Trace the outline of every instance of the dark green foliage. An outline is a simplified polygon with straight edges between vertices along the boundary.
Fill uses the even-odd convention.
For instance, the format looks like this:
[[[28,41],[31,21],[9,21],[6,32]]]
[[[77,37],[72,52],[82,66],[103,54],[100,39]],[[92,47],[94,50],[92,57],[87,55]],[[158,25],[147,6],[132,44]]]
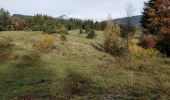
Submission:
[[[142,14],[142,17],[140,23],[141,21],[141,25],[143,29],[144,34],[158,34],[159,29],[160,25],[159,21],[157,20],[159,20],[157,14],[156,14],[158,10],[157,3],[156,5],[156,0],[149,0],[149,2],[145,2],[145,6],[144,10]]]
[[[10,13],[2,8],[0,10],[0,31],[5,31],[10,30],[11,26],[11,24]]]
[[[66,41],[67,39],[66,34],[65,33],[61,33],[60,38],[62,41]]]
[[[100,30],[100,23],[96,21],[94,25],[95,25],[95,29],[97,30]]]
[[[120,34],[121,33],[120,35],[122,36],[120,37],[127,38],[128,34],[131,35],[133,35],[135,33],[136,29],[136,27],[134,26],[130,26],[129,29],[127,25],[120,25],[121,30]]]
[[[10,30],[11,28],[11,18],[14,17],[18,18],[22,20],[25,20],[25,26],[23,30],[27,30],[38,31],[43,31],[45,33],[50,33],[48,34],[55,33],[56,33],[56,30],[54,30],[62,25],[64,25],[67,30],[71,30],[83,28],[81,29],[87,29],[88,26],[91,29],[99,30],[103,30],[105,24],[97,22],[98,21],[94,22],[91,20],[83,20],[85,21],[78,19],[71,18],[69,19],[61,19],[55,18],[45,15],[38,14],[34,16],[29,16],[19,15],[15,14],[11,17],[8,11],[6,11],[2,8],[0,11],[0,30],[3,31]]]
[[[104,31],[106,24],[106,22],[101,22],[100,25],[100,30]]]
[[[27,21],[26,24],[27,22],[27,27],[33,30],[34,31],[43,31],[43,32],[51,34],[51,33],[55,33],[56,31],[55,32],[56,27],[56,23],[55,19],[49,16],[45,15],[36,15],[31,18],[29,18],[25,21]]]
[[[159,51],[160,49],[160,52],[168,56],[170,56],[170,37],[169,39],[167,38],[163,39],[158,40],[156,47]]]
[[[83,34],[83,31],[81,27],[79,34]]]
[[[94,30],[90,30],[87,36],[88,39],[92,39],[96,37],[97,35]]]
[[[87,33],[88,34],[91,30],[89,26],[86,26],[85,29],[85,33]]]
[[[57,19],[56,18],[57,24],[58,27],[62,25],[63,25],[67,28],[66,29],[70,30],[79,29],[81,28],[85,30],[87,26],[88,27],[92,29],[98,30],[102,30],[100,28],[100,23],[98,22],[94,22],[91,20],[85,20],[83,21],[79,19],[75,19],[71,18],[67,20],[63,19]]]

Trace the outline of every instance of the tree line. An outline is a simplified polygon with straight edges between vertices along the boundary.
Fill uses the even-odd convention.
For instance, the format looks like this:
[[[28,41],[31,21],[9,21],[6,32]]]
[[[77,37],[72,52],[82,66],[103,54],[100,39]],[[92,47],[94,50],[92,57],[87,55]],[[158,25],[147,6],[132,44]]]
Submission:
[[[67,30],[82,29],[86,30],[87,29],[89,28],[95,30],[104,30],[105,24],[106,23],[95,22],[91,20],[83,20],[71,18],[69,19],[59,19],[51,17],[51,16],[39,14],[33,16],[25,17],[27,16],[23,17],[11,16],[9,12],[9,11],[6,10],[2,8],[0,10],[0,31],[18,30],[19,31],[23,30],[38,31],[42,31],[48,33],[56,33],[56,30],[62,26],[63,25],[65,26]]]

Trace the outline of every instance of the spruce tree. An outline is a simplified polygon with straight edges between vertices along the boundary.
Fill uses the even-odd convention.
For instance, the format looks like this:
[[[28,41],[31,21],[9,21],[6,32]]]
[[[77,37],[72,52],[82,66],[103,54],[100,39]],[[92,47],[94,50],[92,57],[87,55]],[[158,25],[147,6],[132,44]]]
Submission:
[[[144,31],[143,32],[147,34],[153,34],[157,36],[159,41],[158,40],[157,47],[161,52],[168,54],[166,55],[170,55],[170,0],[150,0],[149,2],[145,3],[145,6],[143,14],[141,21],[142,27]]]
[[[94,30],[92,30],[88,33],[87,37],[88,39],[92,39],[96,37],[97,35]]]
[[[140,20],[143,30],[144,34],[158,34],[159,30],[159,23],[160,25],[159,21],[158,14],[157,16],[158,7],[156,3],[156,0],[150,0],[149,2],[145,2],[145,7],[143,12],[142,13],[143,17],[142,15],[141,22]]]
[[[160,27],[159,37],[160,39],[158,43],[158,46],[157,46],[159,50],[169,56],[170,56],[170,0],[157,0],[157,2],[156,2],[158,6],[158,15],[160,20],[159,23],[161,24]]]
[[[6,31],[10,29],[11,28],[11,24],[10,13],[2,8],[0,10],[0,31]]]

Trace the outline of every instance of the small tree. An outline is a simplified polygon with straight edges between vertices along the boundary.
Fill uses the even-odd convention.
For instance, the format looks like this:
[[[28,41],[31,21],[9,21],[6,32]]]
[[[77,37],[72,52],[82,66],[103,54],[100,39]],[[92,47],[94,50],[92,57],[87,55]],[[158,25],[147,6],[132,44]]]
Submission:
[[[126,45],[128,46],[126,46],[128,51],[129,47],[129,43],[130,41],[129,40],[129,36],[133,33],[132,28],[133,24],[132,26],[132,17],[133,15],[135,10],[132,3],[127,3],[126,9],[127,19],[127,33],[126,37],[127,41]]]
[[[92,30],[88,33],[87,38],[92,39],[96,37],[97,35],[94,30]]]
[[[118,23],[114,23],[113,25],[111,16],[109,16],[108,19],[109,19],[107,23],[107,25],[104,32],[105,39],[104,43],[104,47],[105,51],[112,54],[112,55],[119,56],[123,54],[124,52],[124,48],[120,45],[121,41],[119,36],[120,34],[120,25]]]
[[[109,14],[108,19],[108,21],[106,27],[104,31],[105,40],[104,43],[104,47],[106,51],[107,52],[111,51],[111,43],[112,45],[111,41],[112,43],[112,38],[111,38],[113,33],[111,32],[113,32],[112,29],[113,25],[111,16]]]
[[[67,36],[68,32],[63,24],[58,30],[59,35],[60,33],[60,38],[62,41],[66,41],[67,39],[66,34]]]
[[[43,34],[45,35],[42,35],[40,39],[35,43],[33,47],[34,47],[34,49],[39,51],[42,52],[46,53],[47,52],[51,51],[53,46],[55,42],[55,40],[53,36],[47,34]]]
[[[66,41],[67,39],[66,34],[62,33],[61,32],[60,38],[62,41]]]
[[[11,23],[10,14],[7,10],[6,12],[2,7],[0,10],[0,31],[6,31],[10,29],[11,27]]]
[[[86,26],[85,28],[85,32],[88,34],[91,30],[89,26]]]
[[[68,31],[66,29],[64,25],[62,25],[58,30],[59,35],[60,34],[63,34],[68,35]]]
[[[12,20],[12,28],[15,30],[23,30],[25,26],[25,20],[24,19],[20,19],[16,17],[13,17]]]
[[[80,30],[79,34],[83,34],[83,31],[81,27]]]

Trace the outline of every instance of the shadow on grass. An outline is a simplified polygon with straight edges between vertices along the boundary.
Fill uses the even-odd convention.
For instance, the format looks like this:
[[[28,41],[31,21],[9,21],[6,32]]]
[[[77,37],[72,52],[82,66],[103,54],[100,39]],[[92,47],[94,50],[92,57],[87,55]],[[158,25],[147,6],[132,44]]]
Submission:
[[[89,44],[95,49],[101,52],[105,52],[105,50],[103,46],[104,45],[98,44],[91,44],[93,43]]]
[[[103,87],[98,83],[94,81],[89,77],[86,75],[78,73],[74,71],[68,71],[68,75],[62,82],[61,93],[63,94],[57,99],[67,99],[65,100],[74,99],[81,99],[79,98],[84,99],[90,99],[90,98],[92,99],[97,98],[95,99],[99,98],[98,99],[100,98],[100,94],[104,93],[106,91],[104,87]]]
[[[9,57],[12,51],[12,45],[10,43],[6,42],[1,42],[0,40],[0,63],[4,63],[4,62],[9,60]]]
[[[54,77],[54,73],[53,69],[49,68],[46,63],[41,60],[41,55],[32,51],[28,53],[23,55],[21,55],[16,59],[14,60],[16,61],[9,62],[8,66],[4,66],[8,68],[6,68],[6,72],[0,72],[0,94],[0,98],[6,100],[6,99],[15,100],[32,100],[36,98],[47,98],[51,97],[50,92],[52,84],[51,86],[51,84]]]

